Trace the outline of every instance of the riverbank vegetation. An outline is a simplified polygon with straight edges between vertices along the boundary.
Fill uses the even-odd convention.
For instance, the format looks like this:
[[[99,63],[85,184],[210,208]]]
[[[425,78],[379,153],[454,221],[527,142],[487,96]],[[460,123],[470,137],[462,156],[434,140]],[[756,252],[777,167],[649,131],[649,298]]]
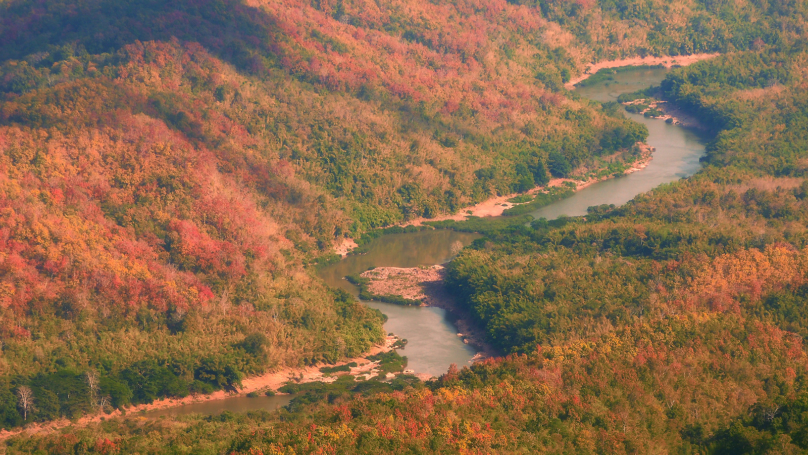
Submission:
[[[802,41],[791,45],[748,54],[729,56],[674,71],[662,84],[664,96],[702,115],[721,130],[709,147],[705,169],[688,180],[659,188],[623,207],[593,207],[587,217],[546,222],[489,233],[487,242],[477,242],[449,265],[447,282],[488,331],[490,342],[500,349],[529,354],[569,346],[653,321],[672,321],[695,317],[742,321],[772,332],[782,342],[793,338],[793,359],[805,359],[803,318],[806,242],[804,225],[808,217],[808,207],[804,202],[804,152],[808,143],[804,127],[806,99],[802,70],[808,49]],[[795,451],[806,450],[800,436],[806,427],[791,409],[798,409],[804,397],[805,360],[792,367],[769,366],[775,371],[786,371],[794,376],[775,390],[766,388],[750,394],[747,407],[723,408],[737,420],[712,421],[691,396],[687,401],[664,399],[664,388],[658,389],[660,404],[670,410],[668,418],[684,423],[677,437],[682,447],[702,447],[716,453],[750,453],[781,445]],[[697,329],[693,334],[706,349],[721,353],[727,344],[761,339],[747,327],[719,343]],[[724,376],[742,390],[753,391],[768,379],[739,370]],[[649,339],[670,339],[665,329],[648,337],[655,354],[662,349]],[[642,345],[637,344],[635,362],[645,363]],[[672,411],[683,405],[681,417]]]
[[[640,66],[630,66],[614,68],[608,68],[602,69],[576,85],[578,88],[588,87],[615,81],[614,76],[621,73],[632,71],[638,69],[655,69],[664,68],[664,65],[642,65]]]

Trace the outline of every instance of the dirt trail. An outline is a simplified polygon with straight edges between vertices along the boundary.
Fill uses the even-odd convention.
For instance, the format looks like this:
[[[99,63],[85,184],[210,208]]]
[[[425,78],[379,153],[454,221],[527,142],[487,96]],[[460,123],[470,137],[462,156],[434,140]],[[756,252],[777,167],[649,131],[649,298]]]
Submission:
[[[686,66],[699,61],[713,58],[719,55],[719,53],[701,53],[681,56],[639,57],[640,56],[623,59],[599,62],[590,64],[582,75],[575,77],[564,85],[568,89],[573,89],[575,85],[585,80],[602,69],[624,67],[629,66],[662,65],[668,68],[675,66]]]

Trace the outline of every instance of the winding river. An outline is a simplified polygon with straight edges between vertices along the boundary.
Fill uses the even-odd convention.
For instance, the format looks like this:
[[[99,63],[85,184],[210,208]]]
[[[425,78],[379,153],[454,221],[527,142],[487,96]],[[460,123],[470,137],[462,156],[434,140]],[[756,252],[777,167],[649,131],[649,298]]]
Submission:
[[[649,131],[648,144],[655,148],[652,161],[642,170],[623,176],[599,182],[581,190],[569,197],[531,213],[534,218],[554,219],[560,216],[578,216],[586,214],[587,207],[603,204],[623,205],[635,197],[660,185],[690,176],[700,169],[699,158],[705,154],[704,141],[694,131],[658,120],[645,118],[641,115],[625,113],[629,117],[647,126]],[[435,376],[443,375],[452,362],[462,367],[469,364],[476,351],[461,341],[443,309],[428,307],[406,307],[378,302],[363,302],[387,315],[386,330],[408,340],[407,347],[399,353],[408,357],[410,370]],[[475,239],[477,235],[443,230],[384,236],[372,241],[366,254],[350,256],[338,263],[323,269],[319,274],[329,285],[336,286],[357,294],[356,288],[342,278],[347,275],[358,274],[372,267],[411,267],[444,263],[451,259],[452,244],[459,242],[465,246]],[[613,80],[575,90],[580,96],[598,101],[616,101],[619,95],[659,84],[669,70],[638,68],[618,73]]]
[[[646,126],[649,132],[647,143],[655,149],[652,161],[641,171],[596,183],[577,192],[572,196],[531,213],[534,218],[555,219],[562,215],[571,216],[586,215],[588,207],[604,204],[622,205],[631,200],[637,195],[648,191],[662,184],[671,182],[692,175],[700,169],[699,159],[705,154],[704,138],[696,131],[623,111],[626,116]],[[659,83],[667,75],[668,69],[635,69],[616,74],[613,81],[576,89],[580,96],[602,102],[615,101],[620,94],[633,92]]]
[[[531,213],[534,218],[553,219],[563,215],[572,216],[584,215],[588,207],[603,204],[623,205],[639,194],[659,186],[691,175],[700,169],[699,158],[705,154],[704,141],[693,131],[658,120],[647,119],[640,115],[625,113],[631,118],[646,125],[649,131],[648,144],[655,148],[652,162],[643,170],[624,176],[596,183],[563,200]],[[378,309],[387,315],[386,330],[408,340],[408,344],[400,353],[408,357],[408,367],[416,372],[437,376],[444,374],[452,363],[461,367],[469,364],[476,351],[462,342],[444,309],[427,307],[407,307],[366,300],[365,305]],[[459,243],[466,246],[480,235],[444,230],[433,230],[403,234],[389,235],[376,239],[369,245],[365,254],[349,256],[337,263],[320,270],[319,274],[329,285],[341,288],[357,295],[357,289],[342,278],[347,275],[360,273],[372,267],[411,267],[444,263],[450,260]],[[615,101],[618,95],[658,84],[665,76],[667,69],[638,69],[617,73],[614,80],[575,90],[580,96],[599,101]],[[151,416],[174,416],[193,413],[213,414],[225,411],[246,411],[260,409],[275,409],[288,403],[289,397],[278,396],[253,398],[237,397],[182,406],[148,413]]]

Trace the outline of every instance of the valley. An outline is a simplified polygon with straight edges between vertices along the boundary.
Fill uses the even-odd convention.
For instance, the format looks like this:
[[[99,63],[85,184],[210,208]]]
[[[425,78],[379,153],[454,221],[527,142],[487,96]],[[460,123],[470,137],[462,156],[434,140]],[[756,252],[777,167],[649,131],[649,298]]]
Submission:
[[[806,294],[808,271],[808,98],[808,8],[800,2],[465,0],[436,2],[339,0],[176,0],[0,0],[0,451],[11,454],[199,453],[203,454],[384,453],[790,454],[808,451],[808,368]]]

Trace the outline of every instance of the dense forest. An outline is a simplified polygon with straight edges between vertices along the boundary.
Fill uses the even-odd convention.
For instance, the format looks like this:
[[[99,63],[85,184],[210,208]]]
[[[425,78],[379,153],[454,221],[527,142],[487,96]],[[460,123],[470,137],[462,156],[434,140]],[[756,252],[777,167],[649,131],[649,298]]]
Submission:
[[[616,158],[636,159],[634,146],[647,133],[612,110],[561,95],[561,66],[572,72],[578,63],[559,59],[539,39],[543,22],[536,11],[507,4],[493,17],[463,4],[446,6],[455,18],[446,21],[444,7],[410,11],[403,3],[385,11],[365,5],[245,4],[238,2],[46,2],[0,3],[0,150],[2,199],[0,301],[2,426],[11,426],[168,397],[237,387],[242,376],[280,367],[335,361],[360,354],[383,339],[381,315],[325,288],[306,268],[327,255],[338,238],[413,217],[436,215],[497,194],[529,189],[555,175],[584,173]],[[17,408],[19,387],[30,387],[39,405],[30,416]],[[430,44],[403,29],[427,30],[415,20],[437,20]],[[471,23],[481,35],[456,42],[448,36]],[[539,66],[549,75],[546,84],[535,81]],[[96,388],[87,385],[88,374],[101,378]],[[363,18],[355,24],[341,17],[348,14]]]
[[[723,52],[725,56],[673,71],[658,92],[697,116],[716,132],[701,172],[689,179],[658,188],[623,207],[594,207],[587,217],[474,224],[485,236],[448,265],[447,285],[505,357],[450,372],[437,381],[324,387],[284,412],[149,421],[114,419],[91,427],[7,440],[8,451],[54,453],[201,452],[205,453],[380,452],[467,452],[647,453],[665,446],[670,453],[797,453],[808,449],[806,410],[806,309],[808,162],[808,44],[804,41],[806,8],[801,2],[463,1],[444,3],[333,1],[241,1],[2,0],[0,15],[0,426],[7,428],[196,393],[237,389],[245,375],[357,356],[384,338],[381,314],[322,284],[311,272],[339,239],[418,217],[432,218],[495,195],[529,190],[553,177],[581,178],[615,161],[633,161],[648,131],[624,117],[616,104],[590,103],[562,86],[592,61],[632,56]]]
[[[276,414],[264,412],[141,422],[114,421],[82,430],[14,441],[10,448],[23,452],[66,447],[70,450],[138,452],[179,451],[190,441],[200,450],[212,453],[323,453],[435,452],[648,453],[663,447],[668,453],[803,453],[808,448],[806,412],[808,361],[803,339],[808,333],[806,306],[808,186],[804,181],[808,110],[808,43],[796,42],[790,45],[730,55],[674,71],[662,85],[667,97],[709,114],[721,128],[710,146],[704,169],[692,178],[658,188],[622,207],[593,207],[586,217],[533,222],[476,224],[486,235],[449,264],[448,283],[487,331],[490,343],[511,354],[460,370],[452,369],[436,382],[391,385],[389,389],[363,393],[336,390],[311,404]]]

